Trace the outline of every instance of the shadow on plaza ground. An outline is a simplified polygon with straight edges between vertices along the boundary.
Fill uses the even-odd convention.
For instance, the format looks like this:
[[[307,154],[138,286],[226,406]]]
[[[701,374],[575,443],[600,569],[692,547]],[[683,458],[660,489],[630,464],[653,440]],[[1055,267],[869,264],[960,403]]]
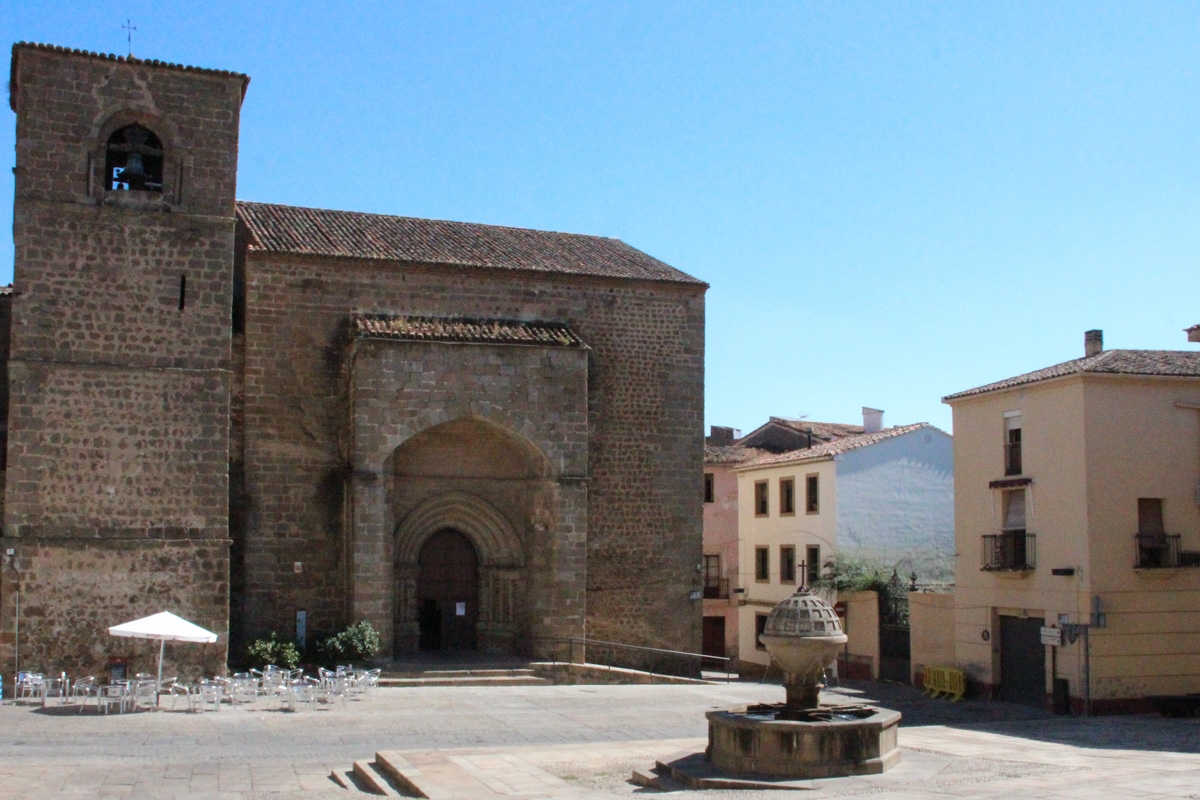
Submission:
[[[929,698],[912,686],[890,683],[843,680],[840,688],[831,688],[830,693],[858,702],[867,702],[899,711],[903,714],[902,728],[935,725],[1002,734],[1038,741],[1087,748],[1137,750],[1188,753],[1200,753],[1200,718],[1169,719],[1154,715],[1108,716],[1091,718],[1057,715],[1043,709],[990,700],[966,700],[958,702]]]

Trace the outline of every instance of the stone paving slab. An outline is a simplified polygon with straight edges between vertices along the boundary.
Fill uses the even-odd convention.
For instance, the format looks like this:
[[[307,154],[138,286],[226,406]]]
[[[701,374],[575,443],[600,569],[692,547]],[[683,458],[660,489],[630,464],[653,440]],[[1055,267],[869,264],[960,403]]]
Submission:
[[[654,793],[629,783],[631,773],[677,751],[705,747],[704,710],[780,699],[782,688],[770,685],[733,684],[701,686],[578,686],[379,689],[371,698],[317,711],[292,713],[266,708],[224,708],[219,713],[149,712],[136,714],[50,713],[28,706],[0,705],[0,800],[97,797],[261,799],[363,797],[333,784],[328,775],[384,750],[425,754],[442,769],[449,791],[476,791],[475,797],[616,798]],[[857,682],[828,697],[832,701],[864,700],[903,711],[901,764],[884,775],[817,781],[809,792],[771,792],[769,798],[875,796],[914,799],[958,797],[1044,799],[1200,798],[1200,720],[1150,717],[1066,718],[1002,703],[930,701],[910,688]],[[673,793],[669,797],[719,800],[765,796],[760,792],[711,790]]]

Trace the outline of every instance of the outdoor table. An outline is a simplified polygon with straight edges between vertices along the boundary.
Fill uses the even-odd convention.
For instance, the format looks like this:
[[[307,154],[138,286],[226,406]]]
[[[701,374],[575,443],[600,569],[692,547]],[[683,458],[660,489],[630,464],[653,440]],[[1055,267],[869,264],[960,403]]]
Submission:
[[[68,702],[70,681],[66,674],[62,673],[59,677],[47,677],[41,684],[41,701],[43,707],[47,705],[49,698],[54,697],[58,697],[60,705],[64,705]]]
[[[110,705],[114,704],[118,705],[119,713],[124,713],[125,707],[130,697],[130,681],[118,681],[97,687],[97,698],[98,708],[102,709],[106,715]]]

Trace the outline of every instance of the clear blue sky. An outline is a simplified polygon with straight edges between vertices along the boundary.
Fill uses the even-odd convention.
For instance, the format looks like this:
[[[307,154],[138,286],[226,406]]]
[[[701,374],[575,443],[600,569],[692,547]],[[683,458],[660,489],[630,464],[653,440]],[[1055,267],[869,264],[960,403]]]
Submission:
[[[708,282],[706,420],[750,430],[772,415],[853,422],[863,404],[883,408],[889,425],[924,420],[949,429],[945,394],[1082,355],[1084,330],[1101,327],[1110,348],[1188,349],[1181,327],[1200,322],[1196,277],[1200,242],[1200,3],[803,3],[506,3],[126,2],[42,3],[8,0],[0,11],[1,37],[124,53],[126,17],[137,26],[133,50],[137,56],[246,72],[253,77],[243,110],[239,196],[244,199],[509,225],[614,236]],[[0,219],[11,216],[11,172],[0,176]],[[11,236],[0,241],[0,282],[12,276]],[[0,147],[11,154],[14,117],[7,111]]]

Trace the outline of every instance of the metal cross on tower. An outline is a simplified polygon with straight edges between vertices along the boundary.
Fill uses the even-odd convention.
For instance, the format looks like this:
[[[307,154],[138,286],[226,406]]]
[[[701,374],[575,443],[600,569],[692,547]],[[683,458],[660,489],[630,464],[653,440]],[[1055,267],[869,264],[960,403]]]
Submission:
[[[126,24],[121,27],[127,31],[128,51],[128,55],[132,57],[132,33],[137,30],[136,26],[131,26],[131,22],[128,18]]]

